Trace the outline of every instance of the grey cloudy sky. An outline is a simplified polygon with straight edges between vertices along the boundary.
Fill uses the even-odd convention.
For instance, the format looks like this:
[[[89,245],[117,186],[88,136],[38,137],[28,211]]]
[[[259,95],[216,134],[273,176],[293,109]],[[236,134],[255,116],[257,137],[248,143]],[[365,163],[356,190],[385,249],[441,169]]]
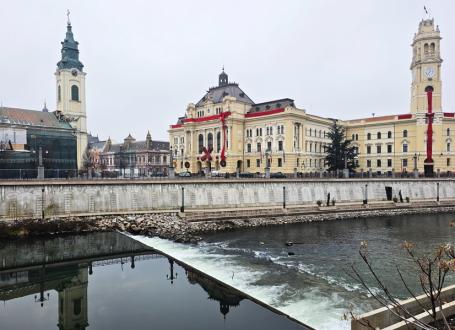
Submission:
[[[409,112],[411,74],[409,68],[411,57],[411,40],[420,20],[424,16],[423,5],[428,6],[442,34],[443,80],[443,111],[455,111],[455,0],[356,0],[325,0],[187,1],[39,0],[0,0],[0,98],[5,106],[40,109],[45,98],[51,111],[55,109],[55,71],[66,29],[66,9],[70,8],[74,34],[80,45],[80,57],[87,73],[87,109],[89,130],[103,138],[110,136],[118,141],[130,133],[138,139],[144,139],[148,129],[154,139],[168,139],[167,127],[185,112],[187,103],[198,101],[209,87],[215,85],[223,63],[231,81],[235,81],[256,103],[286,97],[293,98],[297,106],[317,115],[346,119],[367,116],[374,112],[378,115]]]

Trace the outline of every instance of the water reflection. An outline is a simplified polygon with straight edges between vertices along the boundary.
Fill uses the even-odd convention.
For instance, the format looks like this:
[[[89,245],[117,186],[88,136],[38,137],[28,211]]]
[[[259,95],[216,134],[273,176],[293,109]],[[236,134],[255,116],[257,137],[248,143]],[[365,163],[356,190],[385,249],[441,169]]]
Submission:
[[[33,324],[35,329],[79,330],[84,329],[125,329],[121,322],[130,322],[132,329],[149,328],[150,323],[154,323],[154,329],[219,329],[218,320],[225,321],[230,308],[240,306],[240,301],[245,300],[244,309],[247,313],[247,317],[238,315],[233,318],[231,326],[224,324],[225,329],[248,329],[248,323],[255,324],[264,317],[272,321],[262,329],[301,329],[302,327],[260,306],[253,304],[241,293],[223,286],[197,271],[183,266],[173,259],[165,257],[145,246],[122,235],[112,233],[108,235],[103,234],[59,238],[55,240],[47,240],[23,242],[3,242],[0,252],[2,263],[0,270],[0,299],[4,304],[5,315],[0,312],[0,329],[23,329],[26,325]],[[189,322],[201,323],[192,328],[181,312],[182,320],[178,320],[175,310],[189,309],[194,319]],[[207,304],[212,305],[215,301],[219,306],[218,319],[213,313],[207,313]],[[38,305],[41,311],[38,318],[34,312],[23,314],[32,305]],[[99,313],[105,309],[115,311],[107,315],[107,320]],[[159,278],[167,280],[170,285],[163,288],[159,283]],[[167,300],[171,300],[175,311],[167,308]],[[119,268],[126,280],[118,281]],[[154,282],[152,278],[155,272],[162,274]],[[183,272],[188,280],[184,281],[179,276],[179,272]],[[121,297],[118,302],[112,296]],[[145,300],[142,296],[146,290]],[[174,325],[168,326],[171,321]],[[121,319],[117,313],[122,314]],[[193,290],[199,286],[199,290]]]

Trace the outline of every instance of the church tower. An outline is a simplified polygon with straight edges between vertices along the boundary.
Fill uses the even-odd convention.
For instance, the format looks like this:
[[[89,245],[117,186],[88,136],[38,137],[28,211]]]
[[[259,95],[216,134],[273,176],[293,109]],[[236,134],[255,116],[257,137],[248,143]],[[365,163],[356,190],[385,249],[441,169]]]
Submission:
[[[67,117],[70,121],[71,125],[76,129],[77,141],[77,165],[80,170],[82,167],[82,156],[87,146],[88,142],[86,119],[85,82],[85,78],[86,74],[83,70],[83,65],[79,60],[78,42],[74,40],[71,23],[69,19],[69,12],[68,17],[66,36],[62,43],[61,55],[61,59],[57,64],[57,70],[55,74],[56,78],[57,96],[57,110]]]
[[[442,91],[441,74],[441,66],[442,60],[440,56],[440,34],[439,27],[434,25],[434,19],[425,19],[420,22],[418,31],[415,35],[412,43],[413,53],[412,62],[410,68],[412,72],[411,99],[411,113],[422,113],[427,112],[428,105],[426,90],[428,86],[433,88],[433,112],[442,112],[441,95]]]

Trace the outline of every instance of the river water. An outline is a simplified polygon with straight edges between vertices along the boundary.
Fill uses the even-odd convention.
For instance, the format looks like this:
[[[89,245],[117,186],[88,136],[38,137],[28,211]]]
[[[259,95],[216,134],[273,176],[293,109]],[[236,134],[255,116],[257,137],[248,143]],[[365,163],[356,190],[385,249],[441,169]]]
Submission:
[[[124,235],[117,233],[94,233],[86,235],[57,237],[52,239],[5,241],[0,241],[0,330],[50,330],[54,329],[67,330],[118,330],[133,329],[178,330],[256,329],[269,330],[301,330],[305,327],[250,300],[241,293],[221,285],[203,274],[157,252]]]
[[[455,243],[455,228],[449,225],[455,218],[454,214],[439,215],[384,217],[307,223],[249,229],[206,235],[203,242],[197,246],[189,246],[155,238],[135,237],[140,241],[180,260],[280,310],[306,324],[317,329],[349,329],[350,323],[342,320],[343,314],[351,309],[358,314],[378,307],[377,303],[359,283],[352,278],[352,264],[359,271],[373,290],[377,292],[377,285],[369,274],[358,253],[361,241],[368,241],[369,255],[375,268],[383,281],[397,298],[405,298],[409,296],[400,281],[396,266],[402,271],[408,284],[416,293],[420,293],[416,268],[400,245],[404,240],[416,243],[417,254],[430,253],[440,244]],[[448,276],[446,284],[455,284],[455,276]],[[300,243],[289,247],[284,244],[289,241]]]

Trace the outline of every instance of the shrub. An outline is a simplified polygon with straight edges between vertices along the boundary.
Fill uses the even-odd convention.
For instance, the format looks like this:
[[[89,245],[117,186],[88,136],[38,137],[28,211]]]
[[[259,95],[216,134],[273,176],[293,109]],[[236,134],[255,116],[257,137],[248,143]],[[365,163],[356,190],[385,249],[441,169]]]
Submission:
[[[393,202],[396,203],[398,202],[398,198],[396,197],[397,196],[393,197]]]
[[[336,202],[337,201],[333,199],[332,202],[332,206],[335,206]]]
[[[316,202],[319,207],[322,205],[322,201],[320,200],[319,200]]]
[[[408,203],[410,202],[410,198],[408,197],[405,198],[407,204]]]

